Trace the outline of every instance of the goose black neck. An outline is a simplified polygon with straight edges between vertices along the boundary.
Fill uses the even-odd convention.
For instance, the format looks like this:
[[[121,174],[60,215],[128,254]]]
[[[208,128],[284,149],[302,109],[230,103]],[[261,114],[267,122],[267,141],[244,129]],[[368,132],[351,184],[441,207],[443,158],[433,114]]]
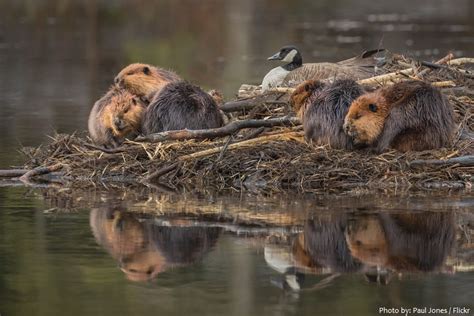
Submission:
[[[291,71],[302,66],[303,62],[302,63],[302,58],[299,52],[294,56],[294,57],[291,63],[289,63],[281,67],[288,71]]]

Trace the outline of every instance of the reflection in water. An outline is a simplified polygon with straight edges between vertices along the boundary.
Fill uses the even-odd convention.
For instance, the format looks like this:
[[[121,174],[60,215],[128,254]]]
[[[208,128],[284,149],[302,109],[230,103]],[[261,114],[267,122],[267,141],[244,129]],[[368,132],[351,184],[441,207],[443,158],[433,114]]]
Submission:
[[[448,272],[452,270],[445,265],[447,257],[451,253],[455,239],[454,213],[427,213],[373,214],[344,214],[320,215],[306,221],[303,232],[291,238],[290,245],[277,245],[270,239],[265,248],[265,258],[268,264],[276,270],[285,275],[284,285],[294,289],[300,289],[305,281],[304,274],[332,275],[332,277],[324,279],[315,287],[324,286],[335,277],[342,273],[356,273],[363,274],[368,281],[387,285],[395,273],[400,277],[405,273],[438,272]]]
[[[90,223],[96,241],[109,252],[112,257],[118,261],[120,269],[124,272],[129,280],[136,281],[144,281],[153,279],[163,272],[171,268],[193,264],[203,258],[214,246],[219,236],[220,228],[212,227],[193,227],[185,226],[186,222],[180,220],[163,223],[159,223],[148,220],[140,220],[136,214],[126,212],[120,207],[108,207],[91,210]]]

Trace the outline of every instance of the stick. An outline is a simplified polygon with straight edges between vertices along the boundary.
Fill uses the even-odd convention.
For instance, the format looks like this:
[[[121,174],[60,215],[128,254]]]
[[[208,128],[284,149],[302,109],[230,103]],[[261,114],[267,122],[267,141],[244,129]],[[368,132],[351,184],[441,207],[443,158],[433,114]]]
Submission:
[[[283,133],[271,135],[264,136],[257,138],[252,139],[231,144],[227,147],[227,151],[243,147],[252,146],[263,143],[278,140],[283,140],[294,139],[300,141],[299,138],[301,138],[302,134],[301,132],[291,132],[287,133]],[[186,155],[177,158],[181,161],[203,157],[218,153],[220,153],[225,145],[219,147],[205,150]]]
[[[172,171],[178,167],[179,163],[177,162],[174,163],[168,166],[163,167],[147,176],[146,179],[148,181],[158,178]]]
[[[0,177],[11,178],[18,177],[22,176],[30,170],[27,169],[12,169],[8,170],[0,170]]]
[[[108,148],[102,147],[87,143],[84,143],[84,146],[89,148],[94,149],[101,151],[105,153],[109,153],[109,154],[126,152],[126,150],[122,147],[113,148],[109,149]]]
[[[452,61],[447,62],[448,65],[457,66],[470,63],[474,63],[474,58],[468,58],[464,57],[466,58],[461,58],[450,60]]]
[[[430,84],[435,87],[442,87],[440,88],[448,87],[456,87],[456,83],[453,81],[447,80],[449,81],[444,81],[434,82]]]
[[[300,124],[299,118],[293,117],[283,117],[281,118],[276,118],[265,120],[258,120],[254,119],[248,120],[235,121],[225,126],[218,128],[202,130],[187,130],[189,129],[169,131],[147,135],[147,136],[138,137],[135,141],[138,142],[152,142],[150,143],[160,142],[168,140],[206,139],[209,139],[231,135],[242,129],[247,128],[269,127],[280,126],[288,126]]]
[[[410,161],[410,166],[436,165],[441,166],[456,164],[464,167],[465,166],[474,166],[474,155],[466,155],[468,156],[464,156],[452,158],[444,160],[431,159],[429,160],[415,160],[411,162]]]
[[[257,97],[250,98],[242,100],[232,101],[227,102],[221,106],[220,107],[221,110],[225,112],[233,112],[252,109],[260,100],[261,96],[257,96]]]
[[[41,166],[33,169],[27,172],[18,179],[23,182],[28,183],[31,178],[38,175],[42,175],[50,173],[58,170],[62,168],[62,164],[59,163],[48,167],[45,167]]]
[[[451,60],[454,56],[453,53],[450,52],[444,57],[434,63],[431,63],[422,61],[421,64],[427,67],[431,67],[430,68],[422,70],[422,71],[418,73],[416,77],[420,79],[427,73],[431,71],[431,68],[437,68],[441,67],[441,65],[445,64]]]

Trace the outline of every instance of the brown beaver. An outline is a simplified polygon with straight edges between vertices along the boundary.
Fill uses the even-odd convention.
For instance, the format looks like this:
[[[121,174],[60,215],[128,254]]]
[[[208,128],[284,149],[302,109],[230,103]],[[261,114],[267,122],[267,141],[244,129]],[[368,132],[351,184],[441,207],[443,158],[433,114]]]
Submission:
[[[329,145],[333,148],[340,149],[353,149],[353,140],[348,135],[344,133],[343,127],[344,119],[352,102],[364,92],[361,86],[354,81],[349,79],[341,79],[335,81],[331,84],[324,84],[315,80],[309,80],[297,87],[290,99],[291,104],[302,121],[306,139],[313,142],[318,145]]]
[[[147,281],[157,277],[161,273],[171,268],[190,265],[201,260],[213,249],[220,235],[221,229],[217,227],[209,227],[179,226],[171,219],[172,226],[162,226],[151,220],[145,220],[132,213],[125,211],[121,204],[113,201],[108,201],[109,205],[92,210],[90,214],[90,225],[94,236],[98,244],[105,248],[113,258],[117,260],[120,268],[129,280],[136,281]]]
[[[446,98],[437,88],[421,81],[404,81],[363,95],[353,102],[345,119],[344,128],[345,132],[352,137],[356,143],[362,143],[372,145],[377,152],[381,152],[390,147],[401,151],[433,149],[451,145],[455,127],[454,114],[453,109]]]
[[[144,134],[148,134],[171,130],[192,129],[191,130],[216,128],[224,125],[224,120],[216,103],[210,95],[196,86],[184,81],[170,83],[164,87],[153,99],[147,108],[144,117],[142,127]]]
[[[141,100],[125,90],[112,85],[108,92],[100,99],[95,103],[90,113],[88,124],[89,133],[94,143],[107,147],[117,147],[124,141],[126,137],[132,137],[137,135],[140,131],[142,115],[145,111],[145,105]]]
[[[166,85],[171,82],[175,82],[181,80],[177,74],[171,71],[147,64],[135,63],[129,65],[120,71],[118,75],[115,78],[115,83],[121,87],[138,96],[147,100],[151,100],[154,94],[158,92]]]
[[[358,259],[365,264],[381,266],[390,270],[414,272],[421,271],[428,272],[441,268],[454,243],[455,235],[453,214],[447,213],[426,212],[414,214],[381,214],[355,218],[348,226],[346,232],[346,239],[351,255]]]

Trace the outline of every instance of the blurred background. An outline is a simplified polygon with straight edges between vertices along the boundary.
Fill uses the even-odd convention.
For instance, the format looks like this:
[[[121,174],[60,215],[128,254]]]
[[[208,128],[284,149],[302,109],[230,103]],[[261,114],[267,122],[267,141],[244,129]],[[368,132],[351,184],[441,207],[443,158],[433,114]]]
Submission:
[[[125,65],[132,62],[150,63],[175,70],[184,78],[204,87],[222,90],[227,99],[232,99],[241,83],[259,83],[266,72],[277,65],[265,60],[283,45],[294,44],[300,48],[305,62],[335,61],[351,57],[367,49],[382,47],[420,59],[433,60],[452,50],[456,56],[471,56],[474,50],[474,0],[400,0],[396,1],[306,0],[285,1],[281,0],[172,0],[156,1],[134,0],[91,0],[85,1],[65,0],[0,0],[0,167],[8,167],[19,162],[16,150],[20,145],[37,146],[56,131],[69,133],[86,130],[88,114],[93,104],[106,90],[116,73]]]

